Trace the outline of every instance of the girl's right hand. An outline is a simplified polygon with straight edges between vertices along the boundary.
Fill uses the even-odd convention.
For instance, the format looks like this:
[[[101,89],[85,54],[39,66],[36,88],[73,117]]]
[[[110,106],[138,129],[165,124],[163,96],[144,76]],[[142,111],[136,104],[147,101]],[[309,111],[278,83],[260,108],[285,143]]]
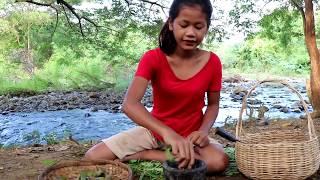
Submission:
[[[194,146],[189,140],[184,138],[178,134],[171,130],[172,131],[169,131],[163,135],[164,142],[168,145],[171,145],[173,157],[174,155],[179,163],[179,168],[187,168],[191,169],[191,168],[195,161],[195,155],[193,146]]]

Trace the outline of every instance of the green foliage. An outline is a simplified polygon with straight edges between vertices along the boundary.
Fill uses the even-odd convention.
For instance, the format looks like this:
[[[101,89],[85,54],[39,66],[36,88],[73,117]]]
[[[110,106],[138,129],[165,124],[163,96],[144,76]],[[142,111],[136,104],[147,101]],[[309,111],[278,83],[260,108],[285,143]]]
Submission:
[[[240,172],[238,170],[235,159],[235,148],[229,147],[225,148],[224,147],[224,152],[228,155],[229,159],[229,165],[227,169],[225,170],[224,174],[227,176],[234,176],[239,174]]]
[[[309,73],[310,69],[310,64],[308,55],[304,41],[302,21],[298,12],[290,10],[285,6],[275,10],[270,14],[264,16],[259,22],[259,31],[251,34],[242,44],[220,49],[223,53],[224,66],[227,68],[238,69],[242,72],[255,73],[265,73],[283,75],[289,75],[300,74],[304,75]]]
[[[12,143],[5,146],[2,146],[2,148],[6,150],[9,149],[14,149],[18,148],[18,145]]]
[[[302,19],[300,18],[301,14],[297,11],[290,11],[287,9],[282,8],[284,9],[278,9],[274,10],[271,14],[265,16],[260,20],[259,24],[262,28],[260,32],[259,33],[263,37],[267,37],[267,38],[272,40],[279,41],[279,45],[283,47],[283,48],[287,48],[290,43],[292,42],[293,38],[298,38],[302,39],[303,35]]]
[[[41,140],[40,137],[40,132],[37,130],[35,130],[31,132],[24,135],[23,134],[23,139],[24,141],[28,141],[32,143],[33,144],[39,144]]]
[[[140,24],[134,21],[131,13],[126,9],[126,5],[122,4],[119,6],[114,6],[110,9],[105,8],[84,13],[90,18],[95,19],[100,25],[99,32],[91,31],[95,29],[91,24],[85,22],[84,27],[87,35],[84,39],[78,32],[78,25],[71,21],[71,28],[62,13],[59,18],[58,26],[53,37],[52,33],[55,27],[55,15],[47,12],[40,12],[32,9],[21,11],[12,11],[5,16],[5,18],[0,20],[0,36],[6,38],[1,38],[0,43],[0,69],[4,69],[0,74],[0,93],[32,91],[40,92],[56,90],[99,89],[111,88],[114,87],[118,90],[125,89],[132,78],[133,69],[141,56],[146,50],[156,46],[157,40],[157,34],[162,22]],[[24,70],[29,65],[25,61],[24,57],[27,53],[31,53],[34,70],[35,71],[31,74]],[[30,43],[30,50],[26,51],[28,38]]]
[[[57,160],[49,159],[44,159],[46,160],[42,160],[41,162],[44,166],[49,167],[57,163]]]
[[[172,153],[172,147],[170,146],[171,147],[167,147],[165,150],[166,159],[169,161],[174,162],[175,162],[175,158]]]
[[[246,72],[264,72],[275,73],[284,75],[297,74],[303,74],[309,71],[308,56],[307,52],[303,43],[298,39],[293,42],[287,49],[279,48],[279,45],[273,40],[262,38],[256,35],[256,37],[246,41],[244,45],[240,47],[235,52],[237,55],[237,59],[231,62],[226,66],[238,68]]]
[[[44,141],[49,145],[51,145],[58,144],[60,140],[61,141],[68,139],[71,134],[71,131],[67,129],[66,128],[63,132],[63,138],[58,138],[57,133],[53,131],[45,135],[41,134],[38,130],[35,130],[29,133],[24,134],[23,136],[23,140],[26,141],[26,144],[39,144],[43,142]]]
[[[255,8],[256,3],[250,0],[237,0],[234,2],[234,6],[231,11],[230,9],[229,16],[231,17],[229,21],[229,23],[234,25],[238,31],[245,32],[243,33],[249,34],[253,31],[252,30],[255,26],[255,21],[252,17],[254,14],[255,18],[258,12],[258,9]]]
[[[65,130],[64,128],[63,135],[63,139],[69,139],[69,138],[72,134],[71,130],[66,128]]]
[[[43,137],[42,139],[47,142],[48,145],[51,145],[58,144],[57,134],[54,132],[52,132],[48,134]]]
[[[130,162],[129,160],[129,165],[133,172],[133,173],[135,176],[139,176],[139,180],[157,180],[162,177],[163,177],[163,168],[161,163],[156,161],[147,161],[131,160]]]

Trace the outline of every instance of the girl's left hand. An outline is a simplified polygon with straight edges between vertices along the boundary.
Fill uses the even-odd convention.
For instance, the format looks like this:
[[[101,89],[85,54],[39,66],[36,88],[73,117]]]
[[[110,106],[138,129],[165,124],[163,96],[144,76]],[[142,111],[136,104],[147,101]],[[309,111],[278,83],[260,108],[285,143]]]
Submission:
[[[199,146],[200,147],[204,147],[208,145],[209,145],[210,142],[208,137],[208,133],[206,133],[202,131],[195,131],[193,132],[186,138],[190,141],[195,145]]]

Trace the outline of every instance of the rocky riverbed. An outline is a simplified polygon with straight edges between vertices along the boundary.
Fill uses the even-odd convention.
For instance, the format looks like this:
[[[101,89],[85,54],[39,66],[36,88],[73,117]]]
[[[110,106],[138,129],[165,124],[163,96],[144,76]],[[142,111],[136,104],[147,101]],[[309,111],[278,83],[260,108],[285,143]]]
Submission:
[[[121,105],[126,91],[116,92],[107,89],[106,91],[81,91],[59,92],[49,92],[44,94],[34,95],[28,95],[24,94],[16,95],[4,95],[0,96],[0,113],[3,115],[16,112],[32,112],[36,111],[40,112],[79,109],[89,109],[93,112],[100,110],[104,110],[108,112],[115,113],[121,112]],[[292,106],[289,106],[282,103],[297,101],[295,97],[278,84],[274,84],[272,85],[268,85],[266,90],[259,91],[251,96],[255,97],[260,94],[263,98],[248,101],[249,104],[260,104],[267,103],[273,108],[285,113],[294,112],[301,113],[301,107],[298,102]],[[248,90],[257,81],[251,80],[247,80],[240,77],[231,77],[229,78],[224,78],[223,84],[223,88],[221,92],[221,108],[228,108],[240,103]],[[304,82],[300,80],[288,80],[304,97],[305,101],[309,104],[306,94],[306,90]],[[152,95],[151,88],[149,87],[142,101],[146,107],[152,107]],[[277,98],[278,102],[271,103],[270,99],[275,99]],[[266,99],[266,102],[261,101]]]

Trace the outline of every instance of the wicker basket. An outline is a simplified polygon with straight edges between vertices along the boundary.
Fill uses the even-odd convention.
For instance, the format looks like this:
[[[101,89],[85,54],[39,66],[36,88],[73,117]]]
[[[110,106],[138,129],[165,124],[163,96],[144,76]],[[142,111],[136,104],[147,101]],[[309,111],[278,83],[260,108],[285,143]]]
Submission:
[[[266,80],[258,83],[249,90],[247,94],[243,99],[242,106],[236,128],[236,136],[240,141],[237,142],[235,146],[235,155],[238,168],[244,175],[253,179],[269,179],[267,180],[276,179],[304,179],[312,175],[319,169],[320,157],[319,143],[315,131],[313,121],[307,109],[307,106],[299,92],[289,85],[287,82],[274,80]],[[307,115],[307,127],[302,130],[281,130],[256,133],[244,133],[242,126],[242,115],[246,107],[247,99],[254,89],[259,85],[267,82],[272,82],[279,83],[286,86],[298,95],[305,110]]]
[[[52,166],[48,168],[40,175],[38,179],[41,180],[55,180],[59,179],[78,180],[80,176],[81,173],[91,171],[91,172],[98,171],[104,171],[107,177],[110,177],[105,179],[120,180],[132,180],[132,172],[129,166],[120,162],[111,161],[107,160],[102,160],[104,161],[76,161],[59,163]]]

